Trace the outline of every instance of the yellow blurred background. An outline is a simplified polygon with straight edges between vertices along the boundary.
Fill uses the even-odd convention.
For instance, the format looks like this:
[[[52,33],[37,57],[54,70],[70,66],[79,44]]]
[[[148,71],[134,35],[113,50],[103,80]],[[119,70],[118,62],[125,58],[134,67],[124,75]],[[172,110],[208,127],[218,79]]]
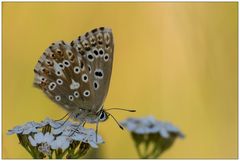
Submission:
[[[55,118],[61,118],[66,112],[48,99],[41,90],[37,89],[32,86],[34,76],[33,69],[38,59],[46,48],[53,42],[60,40],[70,41],[90,30],[97,27],[104,26],[112,28],[115,40],[115,56],[110,88],[105,104],[106,107],[136,108],[137,113],[128,113],[121,111],[111,111],[119,121],[131,116],[136,117],[153,115],[160,120],[170,121],[177,126],[186,134],[186,138],[182,140],[178,139],[172,147],[162,155],[162,158],[237,158],[237,131],[238,77],[237,73],[238,57],[238,2],[230,3],[89,3],[14,3],[6,2],[2,5],[3,19],[3,96],[3,124],[2,128],[3,148],[3,158],[30,158],[30,156],[18,143],[17,136],[6,136],[7,130],[31,120],[40,121],[46,117]],[[137,154],[129,133],[120,130],[111,118],[107,122],[100,124],[100,132],[106,143],[100,147],[103,158],[137,158]]]

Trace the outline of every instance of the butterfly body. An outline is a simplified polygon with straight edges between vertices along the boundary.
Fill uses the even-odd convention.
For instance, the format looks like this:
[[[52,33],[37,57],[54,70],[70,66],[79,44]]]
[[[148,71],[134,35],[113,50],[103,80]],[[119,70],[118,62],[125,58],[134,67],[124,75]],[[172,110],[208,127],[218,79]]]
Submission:
[[[34,83],[37,87],[41,88],[48,97],[69,112],[71,112],[73,118],[83,122],[96,123],[104,120],[103,115],[104,113],[106,115],[103,109],[103,104],[107,94],[110,82],[112,68],[114,47],[112,31],[108,28],[100,27],[86,33],[85,35],[81,36],[69,43],[63,41],[59,41],[54,43],[46,49],[42,56],[39,60],[34,70],[35,74],[35,78]]]
[[[108,118],[107,114],[102,108],[99,112],[89,111],[85,111],[83,110],[77,111],[73,113],[73,117],[74,119],[79,121],[81,122],[96,123],[104,121]]]

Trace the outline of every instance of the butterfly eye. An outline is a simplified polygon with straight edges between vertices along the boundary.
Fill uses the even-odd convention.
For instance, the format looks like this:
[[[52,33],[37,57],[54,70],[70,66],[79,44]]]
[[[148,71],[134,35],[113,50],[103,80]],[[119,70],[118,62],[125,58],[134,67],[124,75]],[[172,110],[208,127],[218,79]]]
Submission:
[[[86,83],[87,81],[88,83],[88,78],[87,74],[83,74],[82,77],[82,81]]]
[[[69,67],[70,66],[70,62],[68,60],[64,60],[63,63],[65,66],[65,67]]]
[[[51,82],[48,87],[49,90],[52,91],[54,90],[56,86],[57,86],[55,82]]]
[[[106,63],[109,59],[109,54],[106,53],[104,56],[104,60]]]
[[[79,96],[79,92],[75,91],[74,94],[74,95],[77,99]]]
[[[61,100],[61,96],[55,96],[55,100],[59,102]]]
[[[100,116],[100,120],[103,121],[107,120],[106,119],[106,115],[105,112],[101,112]]]
[[[62,85],[63,84],[63,80],[59,79],[56,80],[56,81],[58,85]]]
[[[86,97],[90,96],[90,91],[89,90],[85,90],[83,93],[84,96]]]
[[[75,68],[74,66],[74,72],[75,74],[79,74],[80,73],[80,69],[77,65]]]

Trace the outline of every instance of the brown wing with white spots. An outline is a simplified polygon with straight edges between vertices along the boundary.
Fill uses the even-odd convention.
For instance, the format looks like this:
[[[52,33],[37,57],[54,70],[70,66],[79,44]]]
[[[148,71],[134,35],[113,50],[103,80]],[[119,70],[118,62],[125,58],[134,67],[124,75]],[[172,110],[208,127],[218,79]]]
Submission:
[[[87,98],[87,108],[95,112],[101,109],[102,106],[108,91],[111,76],[113,59],[113,54],[114,48],[112,31],[108,28],[100,27],[101,28],[96,28],[75,40],[71,42],[71,46],[76,49],[78,53],[83,57],[84,67],[87,71],[88,79],[88,84],[83,84],[83,88],[89,91],[90,94]]]
[[[35,67],[34,71],[35,73],[35,79],[34,84],[42,89],[47,95],[51,99],[69,111],[75,111],[81,109],[85,109],[95,111],[95,112],[100,109],[107,94],[111,75],[113,56],[113,38],[111,30],[106,28],[101,27],[93,30],[73,41],[69,44],[62,41],[54,43],[48,48],[45,51]]]

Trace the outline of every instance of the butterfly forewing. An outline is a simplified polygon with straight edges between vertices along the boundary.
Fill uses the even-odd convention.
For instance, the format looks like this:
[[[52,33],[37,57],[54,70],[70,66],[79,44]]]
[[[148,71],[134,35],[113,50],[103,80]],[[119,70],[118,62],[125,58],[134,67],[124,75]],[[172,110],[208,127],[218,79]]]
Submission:
[[[94,112],[100,111],[108,91],[111,76],[113,57],[114,44],[113,43],[113,37],[111,29],[100,27],[102,28],[97,28],[74,40],[69,44],[62,41],[54,43],[48,48],[47,48],[38,62],[34,70],[35,74],[35,79],[34,83],[38,86],[53,100],[69,111],[78,111],[80,108]]]

